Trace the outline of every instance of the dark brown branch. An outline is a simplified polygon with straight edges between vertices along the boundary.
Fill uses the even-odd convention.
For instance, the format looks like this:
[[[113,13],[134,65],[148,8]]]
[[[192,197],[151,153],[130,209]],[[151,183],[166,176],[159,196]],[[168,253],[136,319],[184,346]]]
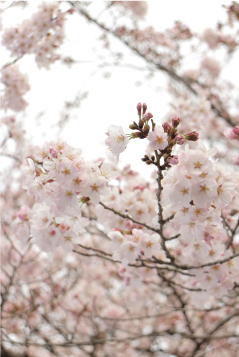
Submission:
[[[104,204],[100,201],[99,204],[101,205],[106,209],[111,211],[115,214],[125,219],[128,219],[135,223],[145,227],[146,228],[155,232],[159,234],[159,230],[152,227],[144,223],[138,221],[133,218],[127,214],[124,214],[117,211],[112,208],[109,207]]]

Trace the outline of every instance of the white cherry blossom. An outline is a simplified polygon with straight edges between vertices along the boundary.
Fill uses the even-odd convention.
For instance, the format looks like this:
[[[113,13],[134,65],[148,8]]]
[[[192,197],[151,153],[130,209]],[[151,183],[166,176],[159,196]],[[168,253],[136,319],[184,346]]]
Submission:
[[[191,199],[191,183],[189,179],[183,178],[182,179],[178,181],[175,185],[173,190],[170,195],[170,199],[172,204],[180,202],[181,204],[186,206],[190,203]]]
[[[150,142],[149,145],[153,150],[161,150],[165,148],[166,147],[168,143],[167,139],[168,137],[164,130],[162,126],[158,126],[156,125],[154,129],[154,131],[152,131],[148,134],[147,138],[149,141]]]
[[[212,201],[216,198],[217,194],[217,185],[215,180],[210,180],[206,179],[198,182],[193,185],[192,190],[192,195],[194,204],[201,206],[205,205],[206,206],[210,206]]]
[[[83,187],[81,191],[82,195],[89,197],[94,204],[95,204],[99,203],[100,199],[100,195],[105,195],[109,194],[109,187],[107,187],[107,181],[104,177],[100,176],[96,173],[92,173],[89,177],[88,176],[89,182],[87,186]]]
[[[35,152],[34,156],[37,161],[41,162],[45,161],[48,157],[50,153],[50,149],[49,144],[48,142],[45,142],[43,146],[40,147],[38,146],[35,147]]]
[[[188,246],[183,249],[183,255],[187,258],[194,262],[195,265],[195,263],[199,263],[202,261],[209,255],[209,251],[210,249],[208,245],[204,242],[203,241],[199,242],[195,240],[193,240]]]
[[[159,249],[160,248],[159,239],[160,238],[158,234],[156,232],[155,234],[149,235],[145,235],[142,237],[141,238],[139,243],[140,249],[142,249],[144,252],[145,257],[151,258]]]
[[[106,133],[108,137],[106,138],[105,143],[109,148],[112,152],[114,155],[119,156],[119,154],[123,152],[127,146],[129,142],[129,140],[125,133],[124,132],[122,127],[120,126],[112,125],[108,127],[108,132]]]

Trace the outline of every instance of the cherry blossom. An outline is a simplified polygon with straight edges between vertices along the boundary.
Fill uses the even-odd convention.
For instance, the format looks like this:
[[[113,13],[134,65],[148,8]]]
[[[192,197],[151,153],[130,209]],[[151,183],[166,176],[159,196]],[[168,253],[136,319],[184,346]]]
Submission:
[[[122,153],[128,145],[129,141],[128,137],[125,134],[121,126],[111,125],[112,126],[108,127],[108,132],[105,134],[108,136],[105,141],[105,145],[109,147],[109,148],[116,157],[118,157],[120,153]]]
[[[160,149],[164,149],[167,145],[167,134],[165,133],[164,132],[163,128],[159,126],[155,126],[154,131],[150,132],[147,138],[150,142],[149,144],[152,149],[156,150]]]

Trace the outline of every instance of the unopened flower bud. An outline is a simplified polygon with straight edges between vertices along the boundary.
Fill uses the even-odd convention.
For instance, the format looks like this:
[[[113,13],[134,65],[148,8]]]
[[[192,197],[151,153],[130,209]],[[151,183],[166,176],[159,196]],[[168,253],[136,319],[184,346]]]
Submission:
[[[237,126],[236,126],[231,130],[227,130],[225,134],[225,135],[231,140],[239,139],[239,127]]]
[[[146,103],[143,103],[143,114],[145,114],[147,109],[147,107]]]
[[[149,157],[146,155],[143,156],[145,157],[141,159],[142,161],[147,163],[148,162],[150,161]]]
[[[141,113],[142,105],[140,102],[137,104],[137,108],[136,106],[138,113],[138,114],[141,118]]]
[[[137,128],[138,127],[134,124],[130,124],[129,127],[131,130],[136,130]]]
[[[232,129],[228,129],[225,131],[225,135],[228,139],[232,140],[239,139],[239,132],[237,135],[238,130],[239,131],[238,127],[239,128],[238,126],[235,126],[235,128],[231,130]]]
[[[178,117],[174,117],[172,120],[172,125],[175,129],[179,124],[180,122],[180,120]]]
[[[166,122],[162,124],[163,130],[164,128],[164,132],[169,134],[172,129],[172,126],[167,122]]]
[[[184,136],[185,139],[191,141],[197,141],[199,138],[199,134],[195,131],[192,132],[185,135]]]
[[[174,139],[176,143],[176,144],[181,145],[183,145],[185,141],[185,138],[183,136],[179,135],[177,135],[175,139]]]
[[[144,121],[148,121],[149,119],[153,118],[153,114],[149,112],[143,115],[143,119]]]

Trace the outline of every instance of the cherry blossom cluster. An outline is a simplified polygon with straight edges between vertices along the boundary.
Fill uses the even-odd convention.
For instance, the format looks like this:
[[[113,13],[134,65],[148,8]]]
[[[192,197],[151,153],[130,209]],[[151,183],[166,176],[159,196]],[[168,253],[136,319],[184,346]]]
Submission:
[[[166,174],[163,180],[163,191],[160,204],[166,211],[175,214],[170,223],[173,229],[172,233],[179,233],[180,239],[182,262],[185,258],[195,266],[231,255],[230,249],[225,253],[224,241],[228,239],[223,229],[221,214],[232,200],[235,187],[230,175],[223,166],[210,160],[210,156],[215,156],[217,149],[207,150],[202,144],[191,150],[188,145],[177,155],[167,157],[167,152],[171,152],[172,146],[176,144],[182,145],[187,140],[197,141],[198,135],[195,131],[183,136],[177,134],[177,128],[180,122],[178,117],[173,118],[172,125],[166,122],[162,126],[158,126],[153,123],[153,130],[149,132],[148,120],[153,117],[151,113],[146,113],[147,106],[139,103],[137,107],[139,118],[139,124],[134,123],[130,125],[130,130],[140,130],[129,138],[148,138],[150,148],[164,154],[165,164],[160,166],[161,170],[165,170],[167,166],[174,165]],[[117,229],[107,234],[112,239],[113,258],[122,262],[124,266],[134,263],[141,254],[150,259],[154,254],[166,258],[165,251],[160,250],[160,237],[156,234],[150,234],[129,226],[127,228],[123,226],[126,222],[121,221],[123,225],[116,225]],[[197,280],[193,282],[204,290],[209,288],[209,294],[213,292],[219,297],[225,294],[226,289],[233,287],[234,282],[238,280],[237,272],[235,268],[235,261],[230,260],[228,264],[221,265],[221,269],[218,265],[196,271]],[[157,200],[152,200],[150,204],[153,215],[149,220],[149,207],[141,201],[137,204],[132,193],[126,210],[132,217],[140,222],[152,222],[154,227],[158,227],[158,217],[155,209]],[[125,148],[123,140],[112,140],[112,151],[117,147],[121,153]],[[97,209],[97,215],[100,223],[103,215],[103,220],[110,222],[114,225],[116,222],[111,218],[105,216],[101,209]],[[116,192],[113,204],[109,206],[120,212],[124,211],[122,205],[118,201]],[[144,161],[148,164],[154,163],[155,158],[145,155]],[[121,234],[125,229],[126,235]],[[146,194],[149,198],[148,189]],[[224,273],[219,274],[219,270]]]
[[[214,86],[215,93],[209,96],[205,97],[204,92],[199,93],[197,98],[192,100],[191,96],[189,95],[187,91],[178,91],[176,87],[172,87],[171,93],[173,98],[170,104],[171,108],[165,116],[165,120],[169,120],[176,115],[180,117],[180,125],[178,129],[179,134],[189,131],[193,128],[200,133],[200,138],[205,139],[210,131],[210,138],[216,142],[222,139],[222,137],[225,142],[225,131],[229,128],[225,121],[218,119],[218,118],[215,112],[212,108],[212,103],[216,108],[218,104],[219,95],[216,93],[219,93],[219,87]],[[233,115],[230,119],[236,122],[238,121],[237,115]],[[184,73],[186,77],[191,76],[192,72],[190,71]],[[230,102],[230,97],[226,99]],[[227,117],[229,118],[228,113],[226,113]],[[228,90],[230,94],[230,89],[228,89]],[[209,77],[207,75],[207,80]]]
[[[26,176],[22,187],[27,190],[28,195],[33,197],[38,204],[34,206],[31,216],[31,233],[38,246],[44,251],[52,252],[60,245],[65,247],[68,251],[72,249],[72,242],[78,241],[78,236],[81,229],[87,223],[81,216],[81,212],[80,205],[90,200],[92,203],[97,204],[102,196],[108,194],[109,190],[108,183],[109,179],[117,177],[117,173],[112,171],[110,166],[101,162],[94,163],[85,162],[81,155],[82,151],[79,149],[75,149],[59,138],[57,142],[45,143],[43,147],[36,147],[35,150],[34,160],[27,158],[28,164],[22,168]],[[19,218],[24,221],[28,221],[30,218],[24,208],[19,214]],[[23,218],[27,215],[27,219]]]
[[[216,151],[215,149],[206,150],[205,146],[201,144],[194,149],[190,149],[187,145],[185,149],[178,154],[178,164],[168,171],[163,181],[163,186],[162,203],[170,211],[174,213],[174,217],[171,223],[174,230],[180,234],[180,243],[182,247],[181,253],[184,259],[194,265],[198,265],[222,258],[230,255],[229,251],[225,252],[225,247],[223,244],[227,238],[223,229],[222,218],[222,210],[233,200],[235,185],[225,167],[218,163],[210,161],[210,156],[215,155]],[[233,287],[234,281],[238,280],[237,272],[235,268],[236,261],[230,261],[230,264],[217,265],[196,270],[196,275],[200,284],[199,286],[204,289],[210,288],[218,295],[225,294],[226,290]]]
[[[26,53],[31,54],[31,53],[35,54],[36,63],[40,67],[44,67],[49,68],[50,64],[59,59],[59,55],[55,53],[56,51],[63,42],[64,38],[64,22],[66,17],[66,13],[62,13],[59,8],[61,2],[53,2],[49,3],[43,3],[39,5],[39,11],[33,14],[32,18],[25,21],[16,28],[10,28],[4,31],[2,43],[7,49],[11,51],[11,57],[20,57]]]
[[[146,184],[128,172],[126,182],[119,171],[113,171],[109,165],[100,161],[95,163],[85,162],[81,155],[81,150],[73,148],[61,139],[56,142],[45,143],[43,147],[36,147],[33,159],[28,158],[28,165],[22,168],[26,176],[22,186],[37,202],[31,211],[23,206],[18,215],[22,223],[19,227],[18,234],[23,243],[27,243],[26,237],[32,236],[37,247],[51,255],[59,247],[70,253],[76,244],[80,244],[86,227],[89,223],[85,209],[86,203],[96,205],[94,209],[98,223],[101,224],[111,241],[109,247],[112,259],[122,263],[121,275],[129,285],[137,285],[144,279],[144,273],[133,269],[141,259],[157,259],[166,264],[177,256],[177,264],[183,264],[185,259],[195,267],[205,264],[205,268],[196,269],[193,280],[188,279],[188,285],[192,284],[205,291],[219,297],[223,296],[227,288],[232,288],[234,283],[238,278],[234,260],[229,260],[227,264],[207,266],[211,261],[230,256],[230,249],[226,251],[224,243],[228,238],[223,230],[222,211],[231,203],[235,186],[230,175],[223,166],[209,158],[217,153],[216,149],[207,150],[203,144],[189,148],[187,141],[195,142],[200,137],[196,131],[181,135],[177,133],[181,119],[174,117],[171,124],[166,122],[162,125],[156,125],[153,120],[153,115],[147,111],[147,104],[137,103],[138,121],[129,126],[133,133],[125,135],[122,126],[109,126],[105,143],[111,153],[118,158],[125,149],[131,139],[148,139],[150,148],[155,152],[156,157],[145,155],[142,160],[148,165],[155,165],[159,171],[158,186]],[[165,239],[175,236],[174,245],[165,246]],[[173,155],[172,151],[177,144],[186,147]],[[110,180],[116,178],[121,186],[110,186]],[[164,228],[163,218],[173,215]],[[151,131],[149,121],[152,125]]]
[[[193,103],[189,98],[182,97],[178,97],[170,103],[172,108],[166,115],[166,120],[168,120],[172,117],[176,115],[180,117],[180,127],[177,129],[180,134],[186,131],[189,131],[192,127],[196,130],[203,134],[207,131],[209,126],[211,122],[214,117],[214,113],[212,113],[210,106],[210,101],[203,99],[203,98]],[[205,122],[206,117],[211,119]]]
[[[80,206],[89,201],[94,204],[98,204],[102,195],[106,203],[113,198],[115,207],[121,211],[128,213],[138,220],[147,222],[150,216],[153,220],[157,215],[156,209],[157,201],[154,194],[140,186],[134,188],[134,193],[125,192],[118,201],[119,193],[115,187],[109,187],[109,181],[118,177],[119,173],[112,170],[110,166],[101,161],[97,163],[86,163],[82,157],[80,149],[75,149],[59,138],[57,142],[45,143],[43,147],[36,147],[33,158],[27,158],[28,164],[22,168],[26,177],[23,183],[23,188],[27,190],[28,195],[33,197],[37,203],[29,214],[24,206],[17,217],[24,222],[19,229],[19,237],[25,244],[29,236],[29,230],[36,244],[44,251],[51,253],[59,246],[63,246],[67,251],[71,251],[74,243],[79,243],[79,233],[84,231],[84,227],[87,223],[81,216],[81,210]],[[130,139],[147,137],[153,150],[163,150],[169,146],[169,152],[176,143],[181,144],[186,140],[197,140],[198,133],[190,133],[183,136],[177,136],[177,127],[179,123],[179,118],[174,118],[171,125],[167,123],[162,126],[153,126],[153,131],[149,132],[150,128],[148,123],[153,114],[147,112],[147,105],[139,103],[137,108],[139,119],[139,124],[134,123],[129,127],[135,132],[129,135]],[[133,226],[125,227],[123,222],[124,230],[130,228],[131,233],[120,249],[121,253],[115,251],[115,245],[112,249],[115,258],[129,263],[136,259],[140,250],[147,256],[153,253],[153,249],[158,246],[159,236],[146,234],[140,239],[134,236]],[[116,157],[124,150],[129,140],[121,127],[109,126],[105,143]],[[117,222],[118,217],[110,218],[110,228],[122,229]],[[168,154],[167,165],[177,164],[177,157]],[[104,226],[107,226],[106,221],[109,217],[104,217]],[[100,223],[100,211],[96,209]],[[164,253],[159,251],[158,256]],[[30,229],[28,222],[32,223]],[[139,194],[142,198],[139,202]],[[142,190],[145,192],[141,196]]]
[[[194,141],[198,141],[199,135],[196,131],[182,135],[178,135],[178,126],[181,120],[177,117],[172,118],[172,125],[167,122],[160,126],[156,125],[152,120],[153,114],[147,111],[147,107],[146,103],[137,103],[137,110],[139,119],[138,123],[134,122],[128,126],[134,133],[129,134],[125,134],[121,126],[111,126],[107,129],[110,130],[105,134],[109,137],[105,141],[109,151],[118,158],[120,153],[124,151],[128,144],[130,139],[137,139],[135,138],[143,139],[147,138],[149,141],[149,145],[151,149],[160,151],[171,154],[173,146],[177,144],[180,145],[184,144],[185,140]],[[152,124],[152,131],[150,131],[150,127],[149,123],[150,119]],[[167,158],[171,160],[174,157],[170,157]]]
[[[110,251],[114,260],[121,262],[123,267],[121,271],[121,275],[128,284],[133,285],[139,284],[142,280],[144,276],[144,272],[129,268],[131,264],[135,264],[138,258],[151,258],[153,255],[160,259],[167,261],[165,253],[161,246],[160,235],[143,226],[147,222],[157,221],[158,214],[157,211],[157,205],[156,190],[153,183],[148,184],[137,174],[126,169],[118,177],[120,187],[112,187],[109,195],[104,196],[103,205],[97,205],[94,210],[97,218],[97,222],[102,225],[104,229],[111,241],[109,245]],[[121,213],[121,216],[117,215],[117,211]],[[104,206],[110,208],[105,210]],[[132,216],[133,222],[130,220]]]
[[[1,100],[4,108],[6,109],[8,108],[18,112],[24,110],[28,104],[23,98],[24,94],[29,91],[30,87],[28,80],[28,76],[20,72],[18,66],[12,65],[13,66],[8,66],[1,70],[1,75],[2,73],[1,82],[6,86],[4,94],[2,96]]]
[[[206,29],[205,29],[201,37],[203,41],[205,41],[211,50],[212,49],[216,49],[221,44],[227,46],[228,50],[229,53],[233,51],[237,45],[237,42],[236,42],[234,37],[230,34],[224,34],[220,31],[217,31],[210,28]]]
[[[176,233],[180,236],[169,249],[181,265],[186,262],[196,267],[205,263],[205,268],[192,270],[196,278],[182,280],[182,285],[195,289],[202,289],[202,293],[192,297],[195,303],[208,299],[211,294],[220,297],[226,294],[227,289],[232,289],[235,282],[238,282],[237,259],[228,259],[227,263],[207,266],[210,262],[224,259],[232,255],[231,249],[226,250],[225,242],[229,239],[223,228],[222,216],[222,210],[238,209],[237,201],[238,197],[234,191],[235,185],[231,180],[230,175],[223,166],[210,160],[210,156],[215,155],[216,150],[212,149],[207,151],[203,145],[199,145],[195,150],[187,148],[178,154],[178,163],[166,173],[163,183],[163,190],[161,204],[166,218],[173,213],[174,217],[165,227],[164,235],[168,238]],[[157,200],[156,195],[157,191],[152,184],[147,186],[138,176],[129,175],[121,191],[115,187],[108,196],[104,196],[104,203],[113,210],[106,210],[98,204],[95,209],[97,220],[104,228],[111,240],[110,249],[113,253],[113,259],[121,262],[124,268],[121,275],[129,285],[139,285],[145,276],[144,272],[136,271],[130,267],[140,260],[154,257],[165,263],[169,262],[165,252],[162,248],[162,240],[159,234],[153,233],[144,226],[144,222],[151,222],[151,226],[156,230],[158,226]],[[135,224],[130,221],[130,217],[143,224]],[[121,212],[124,216],[117,216],[113,212]],[[229,203],[234,200],[234,206],[229,207]],[[232,226],[236,225],[236,216]]]
[[[172,38],[181,40],[185,40],[189,39],[193,37],[193,35],[189,27],[181,22],[182,21],[175,21],[174,25],[172,28],[167,30],[167,31],[171,36]]]

